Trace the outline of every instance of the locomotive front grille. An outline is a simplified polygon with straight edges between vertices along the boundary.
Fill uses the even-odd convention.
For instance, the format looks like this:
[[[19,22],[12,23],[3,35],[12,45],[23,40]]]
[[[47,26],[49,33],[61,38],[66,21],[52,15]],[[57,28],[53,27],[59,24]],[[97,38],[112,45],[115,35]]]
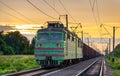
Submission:
[[[40,64],[41,64],[45,66],[47,65],[47,66],[51,65],[49,66],[57,66],[58,65],[58,61],[56,60],[52,60],[52,56],[46,56],[46,59],[44,60],[40,60]]]
[[[40,60],[40,64],[42,65],[46,65],[50,64],[51,66],[54,65],[52,66],[57,65],[58,65],[58,61],[54,60],[49,61],[47,60],[43,61],[45,60]]]
[[[52,56],[47,56],[46,59],[48,61],[52,60]]]

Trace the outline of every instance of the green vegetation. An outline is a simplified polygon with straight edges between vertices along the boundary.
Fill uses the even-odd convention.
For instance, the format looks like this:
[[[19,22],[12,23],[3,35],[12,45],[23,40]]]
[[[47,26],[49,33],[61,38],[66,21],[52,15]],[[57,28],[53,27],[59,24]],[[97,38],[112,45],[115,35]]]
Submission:
[[[0,34],[0,55],[10,55],[19,54],[17,55],[22,54],[33,54],[34,52],[35,38],[33,38],[32,43],[33,44],[29,44],[29,40],[24,36],[22,34],[21,35],[19,31],[11,32],[6,33],[8,34],[2,34],[5,32],[1,31]]]
[[[120,44],[118,44],[114,50],[114,55],[115,59],[113,63],[112,60],[112,53],[110,53],[109,57],[106,58],[107,62],[108,62],[110,67],[113,67],[111,68],[115,70],[113,74],[113,76],[120,76]]]
[[[32,56],[28,55],[27,56],[23,55],[17,55],[9,56],[1,55],[0,58],[0,74],[2,74],[12,72],[16,72],[21,70],[25,70],[35,68],[40,66],[36,63],[36,62],[34,58],[34,56],[30,55]]]
[[[29,44],[29,40],[18,31],[13,32],[9,32],[6,34],[5,35],[3,31],[1,31],[0,34],[0,74],[2,74],[10,72],[16,72],[21,70],[25,70],[37,67],[39,66],[36,62],[34,58],[34,56],[25,56],[23,55],[34,54],[35,36],[32,40],[31,44]]]
[[[120,70],[115,70],[113,74],[113,76],[120,76]]]
[[[112,68],[113,69],[120,69],[120,58],[115,57],[115,61],[113,62],[112,63],[112,58],[107,58],[107,61]]]

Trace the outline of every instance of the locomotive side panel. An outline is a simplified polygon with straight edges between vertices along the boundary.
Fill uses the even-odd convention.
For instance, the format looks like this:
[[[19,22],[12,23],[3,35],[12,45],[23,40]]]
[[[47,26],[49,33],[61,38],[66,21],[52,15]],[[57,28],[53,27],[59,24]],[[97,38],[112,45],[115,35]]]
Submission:
[[[66,38],[64,39],[66,39],[64,44],[65,44],[64,52],[65,54],[64,53],[65,59],[66,60],[71,59],[75,59],[82,58],[83,57],[82,53],[82,49],[80,39],[76,38],[75,36],[69,35],[69,37],[66,33]],[[78,40],[79,40],[79,41],[78,42]]]
[[[72,38],[71,35],[68,39],[67,34],[65,40],[66,38],[65,43],[66,46],[64,51],[67,53],[65,53],[65,57],[66,61],[68,59],[75,59],[75,44],[73,40],[72,42]]]
[[[77,38],[76,44],[77,48],[77,58],[83,59],[81,58],[83,58],[82,45],[82,41],[81,40]]]

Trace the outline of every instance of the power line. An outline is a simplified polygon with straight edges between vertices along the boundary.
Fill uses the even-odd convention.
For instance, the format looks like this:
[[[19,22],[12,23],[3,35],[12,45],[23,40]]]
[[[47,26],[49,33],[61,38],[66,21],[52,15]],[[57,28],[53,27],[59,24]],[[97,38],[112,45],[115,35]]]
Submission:
[[[101,27],[102,27],[102,25],[105,30],[110,36],[111,38],[112,36],[110,33],[102,23],[100,26]]]
[[[24,15],[14,9],[3,2],[1,0],[0,3],[7,7],[8,8],[15,12],[29,21],[32,21],[33,23],[33,21]]]
[[[45,0],[42,0],[50,7],[59,15],[61,14],[53,7]]]
[[[98,26],[101,21],[100,21],[100,14],[99,13],[98,3],[97,3],[97,0],[93,0],[91,1],[91,0],[89,0],[90,6],[91,6],[92,14],[93,14],[93,18],[94,18],[96,25]],[[101,29],[99,29],[99,27],[98,28],[99,31],[98,31],[101,37]],[[96,9],[95,9],[95,6],[96,6]],[[97,14],[97,17],[96,17],[96,14]],[[100,42],[101,42],[101,39]],[[95,13],[97,13],[95,14]],[[95,12],[96,11],[96,12]],[[107,32],[108,32],[108,31]]]
[[[29,23],[24,20],[20,18],[9,13],[4,11],[4,13],[2,10],[3,13],[13,17],[25,23]]]
[[[94,0],[92,5],[92,1],[90,0],[89,0],[90,5],[92,9],[93,12],[94,10],[95,0]]]
[[[101,21],[99,11],[98,4],[97,0],[95,1],[96,3],[96,8],[98,20],[98,24],[102,22]],[[99,29],[100,37],[101,35],[101,30]],[[98,28],[99,28],[99,27],[98,26]],[[107,32],[108,32],[108,31],[107,30]]]
[[[36,6],[31,2],[28,0],[26,0],[27,2],[35,8],[40,12],[49,17],[53,19],[58,19],[56,18],[55,18],[49,15]]]
[[[90,0],[89,1],[91,8],[94,20],[95,20],[96,26],[97,24],[97,18],[95,17],[94,8],[95,4],[95,0],[93,1],[93,5],[92,6],[92,1]]]
[[[76,28],[72,31],[74,32],[78,27],[82,28],[81,22],[80,24],[79,22],[77,27],[74,27]]]
[[[74,18],[72,16],[67,10],[61,1],[62,0],[58,0],[60,4],[61,4],[64,9],[69,15],[73,20],[75,22],[76,22]]]
[[[96,0],[96,4],[97,10],[98,20],[99,24],[101,21],[99,11],[98,4],[97,0]]]

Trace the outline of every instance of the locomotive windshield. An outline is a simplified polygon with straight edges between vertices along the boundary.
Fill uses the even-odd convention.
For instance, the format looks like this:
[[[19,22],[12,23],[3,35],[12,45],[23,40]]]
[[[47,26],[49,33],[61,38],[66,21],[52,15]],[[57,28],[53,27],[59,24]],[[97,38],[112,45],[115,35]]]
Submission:
[[[62,34],[60,33],[50,33],[50,40],[62,40]]]
[[[45,41],[49,39],[48,36],[50,35],[47,33],[39,33],[38,36],[38,40],[43,41]]]
[[[38,36],[38,40],[43,41],[49,41],[47,40],[53,41],[57,41],[62,40],[62,33],[39,33]]]

